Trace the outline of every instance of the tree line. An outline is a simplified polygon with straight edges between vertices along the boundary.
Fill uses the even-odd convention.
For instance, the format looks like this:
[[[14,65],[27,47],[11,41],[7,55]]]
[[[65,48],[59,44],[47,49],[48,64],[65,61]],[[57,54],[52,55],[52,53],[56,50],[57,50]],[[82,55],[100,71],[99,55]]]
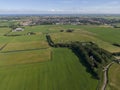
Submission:
[[[52,47],[58,48],[56,47],[63,47],[61,48],[65,47],[71,49],[79,59],[79,60],[86,68],[87,72],[91,73],[92,76],[97,79],[101,79],[102,71],[104,66],[106,66],[106,65],[114,60],[114,58],[111,53],[105,50],[98,47],[99,46],[94,43],[90,42],[79,42],[63,43],[54,43],[51,38],[50,35],[47,34],[46,37],[47,40],[49,45]]]

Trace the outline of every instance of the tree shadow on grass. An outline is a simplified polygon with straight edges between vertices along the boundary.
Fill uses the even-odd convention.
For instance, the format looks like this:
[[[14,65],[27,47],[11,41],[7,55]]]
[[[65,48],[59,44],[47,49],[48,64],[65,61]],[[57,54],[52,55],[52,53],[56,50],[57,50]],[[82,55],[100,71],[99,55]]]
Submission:
[[[91,74],[91,78],[99,80],[99,76],[98,78],[97,72],[96,74],[91,67],[82,55],[75,50],[73,49],[71,49],[74,54],[79,58],[79,62],[84,66],[86,67],[86,72],[87,72]]]

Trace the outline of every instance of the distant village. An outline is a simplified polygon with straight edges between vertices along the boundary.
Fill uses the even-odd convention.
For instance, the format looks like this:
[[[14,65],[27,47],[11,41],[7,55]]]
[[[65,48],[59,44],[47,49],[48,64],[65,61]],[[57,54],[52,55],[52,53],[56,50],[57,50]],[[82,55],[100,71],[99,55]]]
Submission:
[[[117,26],[116,27],[115,23],[120,23],[120,19],[110,19],[102,17],[92,17],[88,16],[84,17],[80,16],[17,16],[15,17],[9,16],[7,17],[0,17],[0,21],[10,21],[10,20],[14,21],[19,22],[19,26],[25,26],[40,25],[90,25],[88,24],[97,25],[108,25],[112,26],[116,28]]]
[[[95,17],[97,18],[93,17],[69,17],[65,16],[67,17],[57,16],[50,16],[46,17],[48,16],[44,16],[42,17],[32,17],[28,20],[25,20],[20,23],[20,24],[24,26],[31,25],[90,25],[88,24],[97,25],[110,25],[115,27],[114,23],[120,23],[120,20],[116,19],[111,19],[99,18]]]

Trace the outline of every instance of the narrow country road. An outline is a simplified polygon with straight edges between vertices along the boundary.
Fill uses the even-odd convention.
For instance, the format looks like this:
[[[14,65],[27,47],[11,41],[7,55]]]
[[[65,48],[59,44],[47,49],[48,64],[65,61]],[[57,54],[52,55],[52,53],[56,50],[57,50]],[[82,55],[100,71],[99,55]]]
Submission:
[[[107,85],[108,77],[107,73],[108,75],[108,71],[109,67],[115,62],[112,62],[105,67],[104,68],[103,72],[104,70],[104,77],[103,84],[101,90],[105,90]]]

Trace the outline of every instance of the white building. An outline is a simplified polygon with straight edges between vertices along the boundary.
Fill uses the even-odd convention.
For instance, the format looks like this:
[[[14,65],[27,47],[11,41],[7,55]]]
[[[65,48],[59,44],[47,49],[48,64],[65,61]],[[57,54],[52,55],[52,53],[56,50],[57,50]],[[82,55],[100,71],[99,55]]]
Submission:
[[[24,31],[24,29],[22,28],[17,28],[11,31],[14,32]]]

